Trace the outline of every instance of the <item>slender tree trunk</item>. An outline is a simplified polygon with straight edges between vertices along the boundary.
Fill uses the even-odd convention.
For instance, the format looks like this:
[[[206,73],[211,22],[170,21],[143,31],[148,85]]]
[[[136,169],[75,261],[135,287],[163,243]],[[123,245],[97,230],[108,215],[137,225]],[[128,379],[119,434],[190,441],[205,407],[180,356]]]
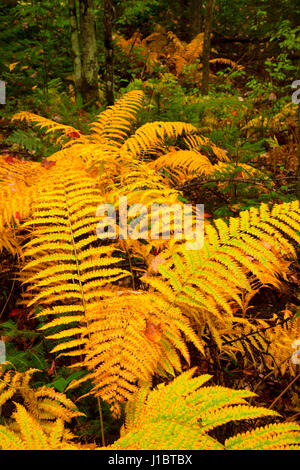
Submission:
[[[187,41],[188,43],[189,37],[189,29],[191,28],[187,28],[187,23],[189,23],[189,13],[188,9],[187,0],[180,0],[179,4],[180,10],[180,22],[178,23],[179,31],[179,38],[183,41]]]
[[[202,82],[201,91],[202,95],[208,95],[209,75],[209,65],[211,46],[211,38],[212,26],[213,12],[214,0],[208,0],[207,8],[206,13],[204,31],[204,36],[203,55],[202,62],[203,66],[202,71],[203,69]]]
[[[81,60],[80,39],[80,35],[77,16],[76,9],[76,5],[75,0],[69,0],[68,5],[69,3],[69,10],[71,33],[71,46],[73,55],[74,75],[74,79],[76,98],[77,100],[81,96],[82,82],[82,64]]]
[[[98,77],[97,43],[96,40],[96,25],[94,11],[94,4],[93,0],[79,0],[80,14],[81,43],[82,51],[82,86],[81,86],[84,102],[92,104],[99,100]]]
[[[202,8],[203,0],[191,0],[190,5],[190,25],[191,23],[190,32],[190,41],[202,31]]]
[[[112,30],[112,17],[113,13],[112,8],[112,0],[104,0],[104,40],[106,63],[105,79],[106,95],[106,100],[108,105],[114,105],[114,74],[113,53]]]

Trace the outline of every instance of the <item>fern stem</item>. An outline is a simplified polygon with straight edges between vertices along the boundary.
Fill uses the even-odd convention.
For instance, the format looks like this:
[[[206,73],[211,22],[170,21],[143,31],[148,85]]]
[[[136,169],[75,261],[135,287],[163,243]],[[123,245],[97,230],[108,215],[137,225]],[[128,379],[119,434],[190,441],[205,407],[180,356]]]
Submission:
[[[2,309],[0,313],[0,320],[2,316],[10,299],[11,296],[15,285],[15,280],[13,280],[12,286],[10,292]]]
[[[271,409],[274,405],[285,393],[293,384],[299,377],[300,379],[300,372],[288,385],[280,394],[271,404],[268,408]]]
[[[70,233],[72,240],[73,247],[75,256],[76,264],[80,288],[81,293],[82,305],[84,309],[85,319],[88,327],[89,323],[87,316],[87,309],[84,291],[81,279],[81,274],[80,267],[78,262],[78,258],[77,249],[74,237],[73,230],[71,223],[71,215],[69,209],[69,207],[67,201],[67,197],[65,197],[66,203],[66,207],[68,215],[68,218]],[[105,446],[104,430],[102,410],[100,400],[98,396],[97,398],[98,406],[100,421],[101,435],[102,441],[102,445]],[[90,333],[88,333],[88,336],[90,340]],[[81,359],[82,361],[83,363],[83,359]],[[81,347],[82,349],[82,344]]]
[[[135,291],[135,287],[136,289],[135,285],[134,275],[133,273],[131,259],[129,251],[127,248],[126,244],[125,246],[128,257],[129,266],[132,277],[132,286]]]

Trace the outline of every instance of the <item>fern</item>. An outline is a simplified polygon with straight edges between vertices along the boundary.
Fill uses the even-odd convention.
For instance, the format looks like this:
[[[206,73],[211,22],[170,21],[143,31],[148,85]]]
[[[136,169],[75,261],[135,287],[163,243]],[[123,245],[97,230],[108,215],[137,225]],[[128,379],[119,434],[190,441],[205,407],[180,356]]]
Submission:
[[[40,154],[42,147],[41,140],[37,137],[30,135],[28,135],[25,131],[18,129],[17,129],[8,137],[7,142],[10,144],[17,144],[31,153],[36,153]]]
[[[95,213],[100,203],[112,202],[119,212],[118,196],[126,194],[128,205],[141,202],[148,208],[153,204],[182,204],[182,194],[174,188],[172,178],[179,181],[198,173],[203,176],[231,174],[233,165],[225,152],[199,133],[191,124],[179,122],[149,122],[131,134],[143,97],[142,91],[126,93],[115,105],[99,115],[86,135],[73,128],[26,113],[15,116],[32,122],[52,133],[62,133],[58,141],[63,147],[42,164],[0,161],[1,181],[0,231],[3,236],[0,247],[22,253],[24,264],[20,277],[26,286],[24,301],[28,308],[42,307],[36,316],[45,320],[41,329],[54,342],[52,353],[67,356],[72,365],[87,368],[87,375],[71,384],[70,389],[91,378],[92,388],[89,393],[107,401],[115,415],[120,414],[122,404],[127,402],[127,420],[121,439],[111,448],[171,448],[194,449],[255,448],[299,448],[299,428],[293,424],[276,424],[237,435],[221,444],[213,436],[214,429],[233,420],[248,420],[256,417],[276,415],[273,411],[248,406],[245,398],[255,396],[247,391],[236,391],[219,387],[200,387],[210,376],[192,378],[193,370],[150,392],[152,378],[157,374],[167,379],[181,371],[184,361],[189,364],[189,341],[204,355],[206,334],[210,331],[220,350],[233,355],[244,346],[238,343],[236,349],[225,344],[239,333],[252,332],[256,325],[264,326],[263,321],[252,322],[247,318],[234,316],[235,304],[245,313],[250,299],[261,286],[271,285],[280,288],[280,277],[287,278],[290,261],[296,254],[294,244],[299,242],[300,212],[298,201],[277,205],[271,209],[263,203],[258,210],[253,208],[226,222],[219,219],[205,226],[204,247],[200,250],[187,250],[180,240],[99,240],[96,230],[100,217]],[[79,415],[65,396],[56,394],[50,389],[28,390],[31,371],[24,378],[7,371],[1,383],[1,403],[12,399],[17,390],[22,392],[25,408],[18,403],[15,420],[0,428],[6,448],[62,448],[64,434],[70,447],[72,439],[63,428],[63,422]],[[142,279],[149,287],[148,291],[136,290],[134,269],[146,272]],[[22,251],[17,238],[24,229],[31,235]],[[252,167],[240,165],[241,177],[260,174]],[[119,290],[116,284],[132,278],[133,289]],[[251,346],[263,349],[264,345],[254,336],[247,348],[251,355]],[[282,332],[282,348],[296,336]],[[269,337],[274,343],[275,332],[270,330]],[[190,49],[191,56],[196,53],[195,43]],[[140,269],[136,259],[144,264]],[[169,40],[176,43],[174,35]],[[157,41],[158,35],[150,39]]]
[[[65,136],[69,136],[75,133],[80,135],[79,131],[73,127],[58,123],[54,121],[32,113],[26,111],[15,114],[11,120],[18,120],[22,121],[23,120],[29,123],[33,123],[38,127],[42,129],[46,128],[46,134],[58,132],[64,134],[57,139],[57,143],[61,143]]]
[[[17,403],[15,404],[17,410],[12,414],[15,421],[14,431],[8,426],[0,425],[0,446],[1,450],[75,450],[79,447],[71,442],[74,436],[64,428],[64,424],[62,419],[58,419],[51,425],[51,435],[47,434],[37,419],[36,419],[27,411],[25,407]]]
[[[17,399],[18,396],[21,396],[24,404],[31,414],[33,418],[39,422],[45,433],[51,432],[53,422],[58,419],[64,422],[70,422],[73,417],[84,416],[83,413],[79,412],[73,402],[63,394],[55,391],[52,387],[43,386],[36,389],[31,388],[29,384],[33,374],[39,371],[36,369],[30,369],[23,373],[16,372],[11,370],[5,371],[4,366],[0,372],[0,407],[13,399]]]
[[[102,297],[102,290],[107,285],[129,274],[128,272],[116,266],[123,258],[112,256],[113,246],[100,246],[96,231],[98,220],[96,213],[97,205],[102,202],[101,194],[94,181],[81,169],[71,169],[66,173],[64,167],[58,165],[49,171],[49,176],[44,188],[40,187],[34,206],[32,218],[26,225],[34,225],[31,241],[25,246],[25,255],[27,262],[24,268],[23,276],[27,284],[28,307],[37,305],[45,307],[37,316],[49,317],[53,318],[42,327],[43,330],[51,328],[53,332],[48,337],[59,341],[52,352],[63,351],[64,355],[82,354],[80,347],[86,342],[80,336],[88,306],[93,309]],[[72,347],[72,351],[64,352]]]
[[[142,383],[151,383],[152,376],[156,373],[174,375],[176,370],[181,370],[181,361],[177,349],[189,364],[189,353],[183,338],[193,342],[198,349],[204,353],[201,343],[192,330],[188,322],[176,308],[169,309],[167,316],[165,312],[168,306],[153,295],[134,290],[133,293],[117,293],[116,297],[108,299],[99,304],[95,310],[89,313],[87,330],[85,334],[88,339],[85,350],[85,356],[84,365],[90,372],[87,377],[71,383],[68,389],[77,385],[88,378],[93,380],[94,386],[91,392],[111,404],[111,408],[114,414],[120,415],[120,403],[132,399],[132,394],[136,392]]]
[[[130,154],[132,158],[138,157],[142,157],[147,153],[157,154],[158,149],[164,150],[164,140],[167,138],[172,139],[192,133],[196,133],[197,129],[190,124],[181,122],[154,122],[152,123],[146,123],[137,130],[134,135],[127,140],[120,149],[120,154]]]
[[[177,253],[172,255],[167,263],[158,268],[162,278],[144,277],[144,281],[161,294],[164,300],[179,307],[196,321],[200,325],[213,321],[225,324],[231,325],[233,320],[232,301],[243,307],[241,293],[246,292],[251,292],[255,284],[279,286],[278,276],[281,272],[283,264],[281,260],[282,255],[289,256],[295,256],[295,250],[291,242],[287,241],[286,236],[295,241],[299,242],[299,201],[274,206],[271,212],[264,203],[260,208],[242,212],[238,218],[231,218],[228,225],[220,219],[215,221],[215,227],[208,225],[205,232],[203,249],[196,251],[188,251],[181,246]],[[212,328],[216,340],[220,345],[220,339]]]
[[[141,108],[143,97],[143,93],[137,89],[133,91],[129,92],[117,101],[115,105],[110,107],[98,116],[98,120],[90,125],[91,132],[90,139],[95,141],[100,144],[106,142],[116,147],[120,147],[128,137],[131,127],[132,122],[136,121],[136,113]]]
[[[22,239],[18,232],[21,221],[27,219],[31,212],[32,203],[35,198],[37,188],[36,183],[47,174],[47,170],[39,163],[16,160],[12,158],[12,162],[0,157],[0,193],[1,197],[0,208],[0,252],[4,248],[13,254],[21,254],[21,245]]]
[[[106,449],[121,450],[137,449],[150,450],[158,449],[167,450],[199,450],[280,449],[300,449],[300,426],[294,423],[273,424],[260,428],[255,428],[248,432],[231,437],[223,444],[211,436],[212,431],[216,428],[232,421],[243,420],[249,420],[266,416],[278,416],[277,412],[261,407],[250,406],[245,399],[256,395],[248,390],[234,390],[219,386],[203,386],[212,376],[206,375],[192,378],[196,368],[192,368],[178,377],[167,385],[161,383],[154,391],[147,387],[142,388],[136,396],[134,401],[127,404],[126,411],[126,421],[119,440]]]

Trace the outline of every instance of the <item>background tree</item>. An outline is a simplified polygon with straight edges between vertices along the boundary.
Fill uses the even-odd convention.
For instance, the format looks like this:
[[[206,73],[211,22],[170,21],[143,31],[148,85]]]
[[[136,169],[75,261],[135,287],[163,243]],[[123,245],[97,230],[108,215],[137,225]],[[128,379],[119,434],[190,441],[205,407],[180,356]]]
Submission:
[[[190,19],[191,23],[190,32],[191,30],[190,40],[191,40],[198,34],[202,31],[202,13],[203,1],[201,0],[190,0]]]
[[[82,89],[82,67],[81,54],[80,41],[79,28],[76,10],[76,4],[75,0],[68,0],[69,4],[70,25],[71,31],[71,46],[73,55],[74,73],[74,80],[76,95],[77,99],[81,95]]]
[[[82,78],[82,92],[85,102],[95,103],[99,98],[98,81],[98,65],[97,52],[96,29],[96,24],[94,12],[94,0],[79,0],[80,21],[82,56],[82,69],[83,73]]]
[[[78,5],[75,0],[68,0],[69,8],[69,13],[71,33],[71,46],[73,55],[74,77],[75,88],[77,97],[81,96],[84,102],[92,104],[99,100],[98,77],[98,64],[97,51],[96,28],[96,24],[94,12],[94,4],[93,0],[78,0]]]
[[[206,12],[204,30],[204,37],[203,52],[202,61],[203,67],[202,84],[201,91],[203,95],[208,95],[209,73],[209,65],[211,45],[212,22],[213,14],[214,0],[208,0],[207,8]]]
[[[113,54],[112,29],[112,18],[113,14],[112,1],[110,0],[104,0],[104,36],[105,56],[106,62],[105,79],[106,101],[108,105],[114,105],[114,91],[113,89],[114,83]]]

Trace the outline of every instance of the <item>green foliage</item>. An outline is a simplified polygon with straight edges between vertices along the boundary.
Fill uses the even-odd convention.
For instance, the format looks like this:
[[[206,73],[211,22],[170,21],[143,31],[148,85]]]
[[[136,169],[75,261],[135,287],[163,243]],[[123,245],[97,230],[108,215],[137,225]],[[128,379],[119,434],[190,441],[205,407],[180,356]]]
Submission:
[[[135,401],[127,405],[126,414],[126,422],[120,439],[113,444],[109,449],[120,450],[138,449],[147,450],[161,449],[196,450],[222,450],[259,449],[263,450],[288,449],[300,449],[300,427],[294,423],[288,424],[275,424],[261,428],[254,428],[244,433],[228,438],[223,444],[212,436],[214,430],[219,426],[223,426],[231,421],[255,419],[264,416],[277,416],[274,411],[259,407],[250,407],[245,398],[253,397],[253,393],[246,390],[233,390],[218,386],[202,386],[212,377],[207,375],[191,378],[195,370],[191,369],[180,376],[167,385],[161,383],[154,391],[145,386],[137,395]]]

